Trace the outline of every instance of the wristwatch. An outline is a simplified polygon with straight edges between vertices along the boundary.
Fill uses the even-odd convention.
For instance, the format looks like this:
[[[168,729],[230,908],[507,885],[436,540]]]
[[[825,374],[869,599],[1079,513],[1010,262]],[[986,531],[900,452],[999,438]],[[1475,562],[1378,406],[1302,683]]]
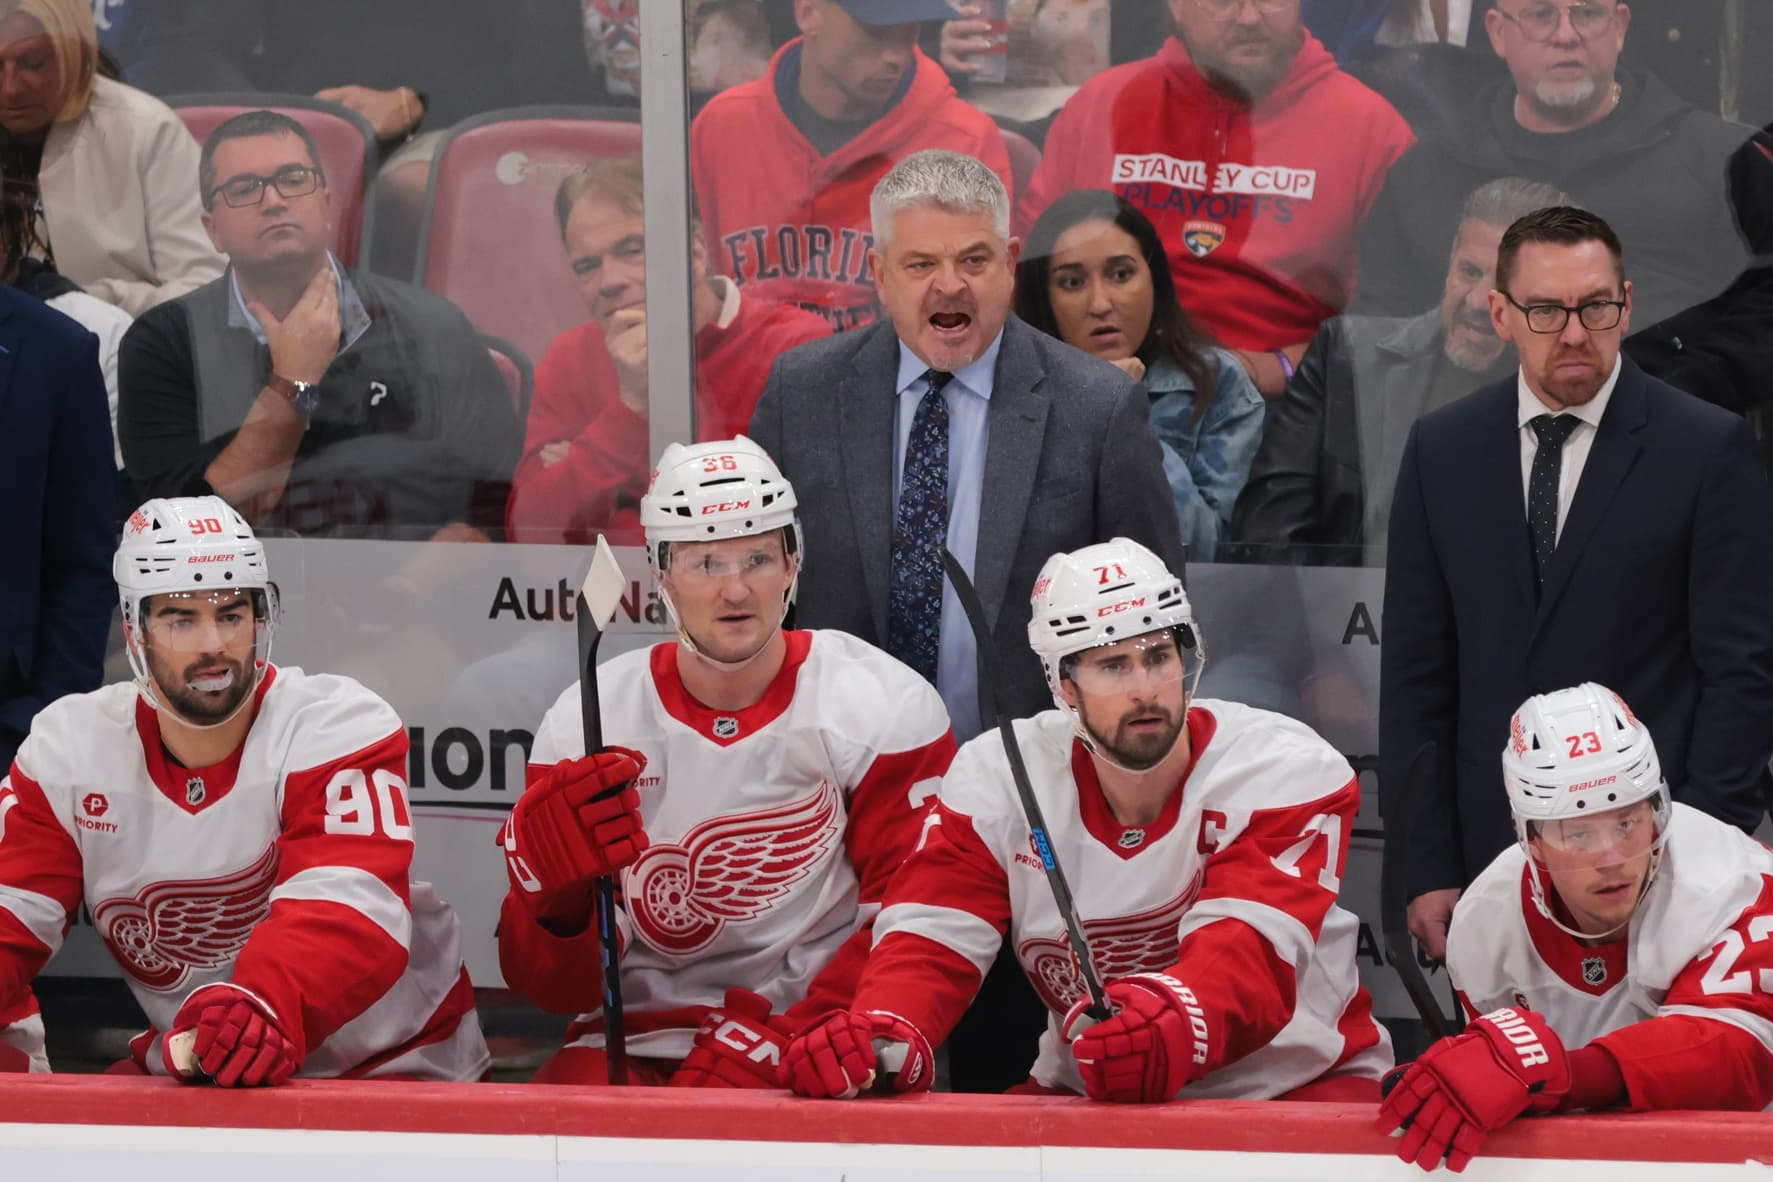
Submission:
[[[317,385],[302,381],[290,379],[274,372],[268,377],[267,386],[287,399],[296,410],[304,415],[311,415],[317,406],[319,399],[319,393]]]

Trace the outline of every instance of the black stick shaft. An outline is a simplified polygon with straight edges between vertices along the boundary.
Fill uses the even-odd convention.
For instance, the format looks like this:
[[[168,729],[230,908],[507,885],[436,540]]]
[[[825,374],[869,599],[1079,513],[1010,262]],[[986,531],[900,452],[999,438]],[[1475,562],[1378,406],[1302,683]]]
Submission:
[[[1394,966],[1414,1007],[1433,1036],[1438,1039],[1458,1034],[1463,1024],[1457,1011],[1450,1020],[1441,1009],[1432,987],[1417,961],[1415,944],[1408,933],[1388,933],[1387,942],[1394,959]],[[1403,793],[1398,797],[1403,803],[1404,825],[1394,839],[1407,848],[1410,840],[1410,799],[1420,799],[1417,795],[1440,791],[1443,786],[1439,744],[1431,740],[1421,745],[1411,760]]]
[[[597,877],[593,889],[601,964],[604,1029],[609,1082],[616,1086],[626,1086],[628,1079],[623,1003],[619,975],[619,944],[615,902],[616,882],[612,876]],[[596,657],[602,633],[582,592],[577,599],[577,632],[580,662],[581,714],[586,755],[602,750],[603,742]]]
[[[1090,1002],[1089,1016],[1104,1021],[1113,1014],[1091,955],[1068,883],[1059,865],[1010,720],[996,704],[996,653],[978,594],[956,557],[945,546],[940,553],[943,566],[974,635],[982,699],[995,718],[1013,779],[1049,886],[1066,927],[1067,939]]]

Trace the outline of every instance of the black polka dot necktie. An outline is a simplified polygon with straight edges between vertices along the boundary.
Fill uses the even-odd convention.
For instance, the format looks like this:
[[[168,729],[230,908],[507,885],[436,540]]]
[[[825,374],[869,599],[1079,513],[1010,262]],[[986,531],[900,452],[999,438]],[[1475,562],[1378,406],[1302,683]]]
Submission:
[[[1544,414],[1529,421],[1539,441],[1530,470],[1527,493],[1527,515],[1535,561],[1537,580],[1541,589],[1557,542],[1559,489],[1563,448],[1580,420],[1573,416]]]
[[[948,529],[949,411],[943,391],[954,375],[929,369],[923,376],[928,386],[917,407],[905,454],[890,559],[887,650],[935,685],[938,670],[939,638],[944,575],[939,556]]]

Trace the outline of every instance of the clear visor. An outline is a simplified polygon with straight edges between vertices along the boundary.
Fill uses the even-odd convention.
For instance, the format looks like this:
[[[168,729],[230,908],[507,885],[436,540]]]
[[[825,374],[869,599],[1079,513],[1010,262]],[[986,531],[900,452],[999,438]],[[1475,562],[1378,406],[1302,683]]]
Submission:
[[[215,652],[257,643],[256,628],[268,621],[267,598],[259,590],[219,589],[210,591],[164,592],[149,597],[142,606],[143,628],[150,645],[158,649],[179,653]]]
[[[1067,659],[1064,673],[1082,692],[1094,696],[1131,695],[1151,695],[1184,678],[1188,672],[1188,657],[1178,646],[1171,630],[1167,629],[1086,650]]]
[[[1586,816],[1526,822],[1524,835],[1530,854],[1549,871],[1595,870],[1623,864],[1651,853],[1657,847],[1667,826],[1666,795],[1660,795],[1625,806]]]
[[[690,586],[704,585],[723,581],[737,574],[747,582],[768,580],[785,574],[789,563],[783,535],[779,530],[754,537],[707,543],[671,543],[666,552],[667,570],[673,579]]]

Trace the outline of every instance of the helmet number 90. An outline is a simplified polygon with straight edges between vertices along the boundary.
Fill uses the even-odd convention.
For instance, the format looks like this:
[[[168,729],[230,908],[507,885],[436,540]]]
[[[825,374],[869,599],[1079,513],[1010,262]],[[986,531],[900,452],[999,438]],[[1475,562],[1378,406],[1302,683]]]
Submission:
[[[224,527],[218,518],[208,517],[206,518],[194,518],[189,521],[190,532],[194,535],[201,536],[207,534],[220,534],[224,533]]]
[[[714,473],[722,471],[738,471],[737,456],[730,454],[703,456],[702,464],[704,473]]]

